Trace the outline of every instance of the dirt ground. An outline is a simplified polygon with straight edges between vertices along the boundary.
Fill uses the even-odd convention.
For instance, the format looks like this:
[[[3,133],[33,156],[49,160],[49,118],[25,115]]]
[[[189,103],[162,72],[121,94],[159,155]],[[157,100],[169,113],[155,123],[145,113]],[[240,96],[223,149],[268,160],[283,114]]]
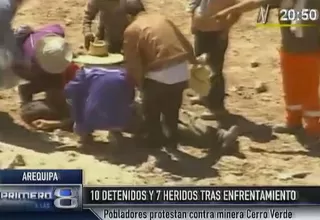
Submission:
[[[74,143],[74,135],[58,131],[51,133],[40,133],[26,129],[19,125],[19,119],[17,113],[19,106],[16,91],[12,89],[0,93],[1,128],[3,142],[16,146],[0,145],[0,162],[2,168],[44,168],[80,168],[85,170],[85,184],[101,184],[196,185],[318,185],[320,178],[320,164],[319,153],[315,150],[308,150],[302,146],[294,136],[286,135],[272,135],[270,126],[283,121],[283,107],[282,92],[277,50],[279,43],[279,32],[277,28],[257,28],[255,24],[257,12],[246,14],[232,30],[230,44],[225,69],[228,82],[228,93],[227,108],[234,114],[231,118],[233,123],[238,123],[244,132],[239,139],[239,151],[223,155],[212,155],[208,157],[203,157],[207,150],[197,146],[183,146],[176,152],[154,152],[131,147],[115,148],[106,144],[102,144],[88,152],[83,152],[74,147],[61,148],[61,145]],[[17,15],[15,25],[22,24],[39,25],[49,23],[58,22],[66,26],[67,36],[76,51],[80,48],[82,43],[81,24],[85,0],[62,0],[58,1],[36,0],[30,0]],[[192,39],[189,30],[190,20],[186,12],[187,0],[144,0],[149,11],[156,11],[166,15],[170,18]],[[184,108],[198,113],[204,109],[198,106],[190,106],[186,100]],[[257,87],[264,83],[267,88],[264,92],[257,92]],[[104,139],[104,133],[96,138]]]

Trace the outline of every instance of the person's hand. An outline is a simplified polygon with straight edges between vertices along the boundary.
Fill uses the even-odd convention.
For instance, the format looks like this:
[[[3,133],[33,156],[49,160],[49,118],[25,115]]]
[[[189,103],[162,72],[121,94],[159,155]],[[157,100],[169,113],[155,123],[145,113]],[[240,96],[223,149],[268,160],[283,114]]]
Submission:
[[[230,14],[229,10],[223,10],[219,12],[212,16],[211,18],[213,18],[219,21],[222,20],[226,20],[231,13]]]
[[[196,58],[198,64],[201,65],[206,65],[207,63],[207,54],[203,54],[199,56]]]
[[[104,28],[99,28],[95,36],[98,40],[104,40],[105,36],[105,32]]]
[[[52,124],[49,121],[41,119],[40,119],[33,121],[32,124],[35,128],[42,130],[45,130],[50,129]]]
[[[86,35],[85,33],[84,45],[86,50],[88,50],[90,46],[91,41],[92,42],[94,42],[95,38],[95,35],[92,33],[87,33]]]

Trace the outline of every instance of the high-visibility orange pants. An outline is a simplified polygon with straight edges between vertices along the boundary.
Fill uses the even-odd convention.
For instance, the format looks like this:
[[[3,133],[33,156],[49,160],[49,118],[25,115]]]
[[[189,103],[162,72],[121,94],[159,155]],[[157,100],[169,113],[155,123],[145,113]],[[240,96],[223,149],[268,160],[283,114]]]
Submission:
[[[319,121],[320,115],[319,87],[320,65],[320,53],[300,54],[292,54],[281,51],[280,54],[281,70],[282,68],[283,86],[287,116],[286,121],[288,126],[297,126],[302,125],[302,119],[304,119],[306,124],[305,129],[308,134],[313,135],[320,136],[320,125]]]

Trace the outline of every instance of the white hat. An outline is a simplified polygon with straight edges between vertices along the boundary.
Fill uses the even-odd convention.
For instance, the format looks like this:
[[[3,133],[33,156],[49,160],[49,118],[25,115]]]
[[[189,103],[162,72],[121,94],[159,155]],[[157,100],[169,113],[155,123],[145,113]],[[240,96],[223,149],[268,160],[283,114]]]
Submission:
[[[124,58],[122,54],[112,54],[108,52],[108,46],[107,42],[99,40],[90,43],[89,51],[89,55],[81,55],[72,60],[73,61],[80,64],[99,65],[108,65],[120,63],[124,61]]]
[[[72,61],[73,55],[71,47],[65,40],[64,38],[58,35],[50,34],[43,37],[36,43],[35,48],[35,57],[38,63],[42,69],[49,73],[56,74],[63,73]]]

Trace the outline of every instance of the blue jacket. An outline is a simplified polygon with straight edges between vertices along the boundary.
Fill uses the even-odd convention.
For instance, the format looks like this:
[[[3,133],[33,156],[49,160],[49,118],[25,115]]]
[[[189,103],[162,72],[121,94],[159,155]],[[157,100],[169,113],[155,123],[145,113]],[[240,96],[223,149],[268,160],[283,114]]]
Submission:
[[[83,68],[78,71],[76,77],[65,86],[65,90],[68,103],[71,105],[71,113],[76,125],[76,132],[81,134],[90,133],[96,130],[120,130],[126,128],[132,116],[132,105],[134,101],[134,87],[127,79],[127,71],[121,68],[111,69],[96,67],[91,68]]]

